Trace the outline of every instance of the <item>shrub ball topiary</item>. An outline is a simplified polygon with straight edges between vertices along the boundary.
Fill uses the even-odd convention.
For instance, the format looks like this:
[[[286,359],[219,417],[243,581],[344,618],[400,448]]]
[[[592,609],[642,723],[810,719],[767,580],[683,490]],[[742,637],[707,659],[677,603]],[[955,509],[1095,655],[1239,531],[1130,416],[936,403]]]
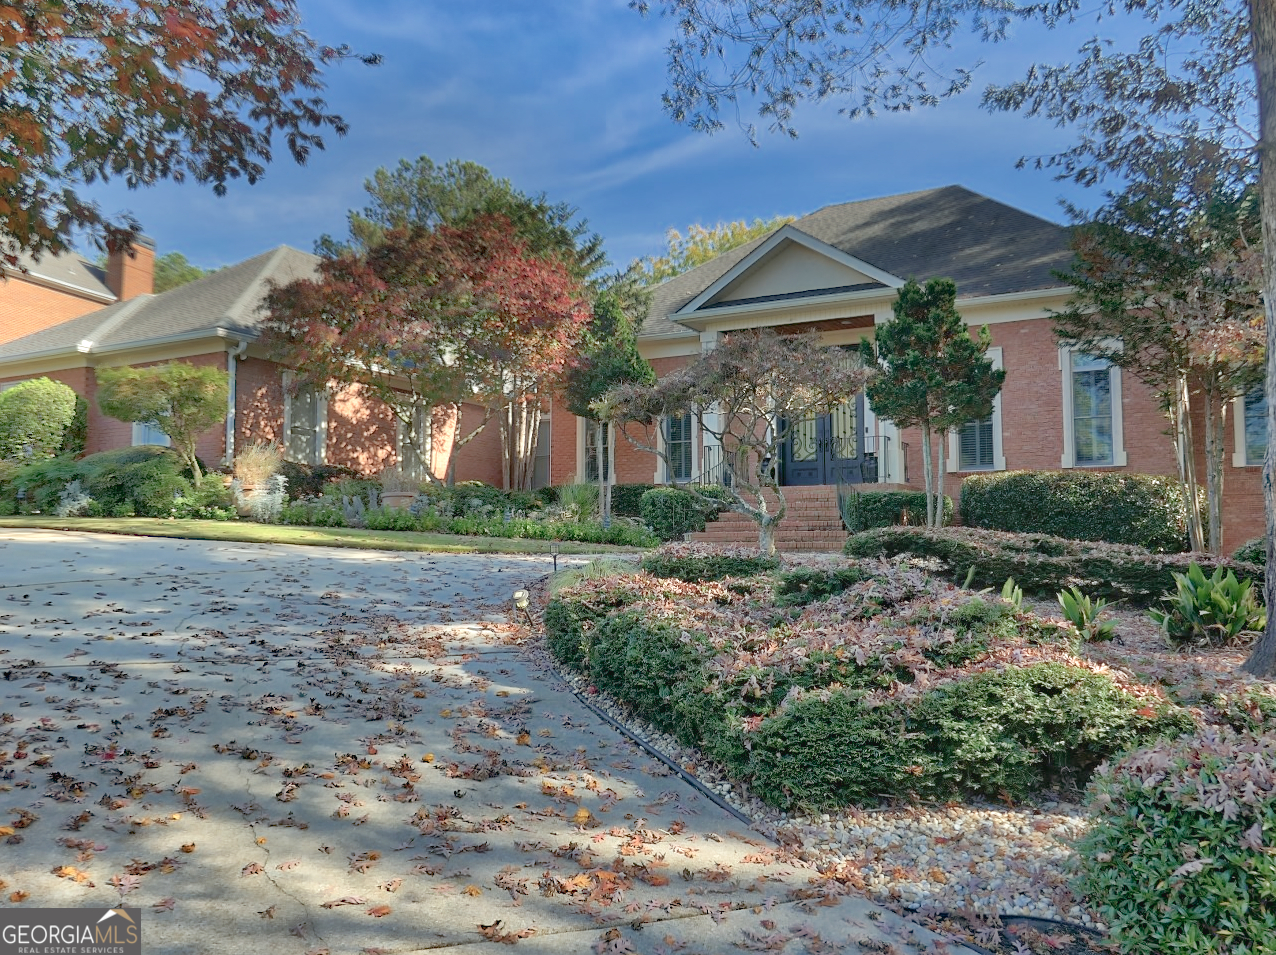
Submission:
[[[0,459],[18,460],[49,457],[58,453],[63,446],[66,432],[74,423],[77,406],[77,395],[69,386],[46,377],[21,382],[0,392]]]
[[[1238,955],[1276,952],[1276,766],[1276,737],[1209,729],[1133,753],[1097,774],[1091,788],[1092,828],[1078,848],[1081,870],[1078,886],[1110,928],[1112,939],[1126,955]]]
[[[964,526],[1013,532],[1046,534],[1071,539],[1134,545],[1158,552],[1173,552],[1187,550],[1185,495],[1178,481],[1169,476],[1069,470],[1065,471],[1011,471],[968,476],[962,483],[960,511]]]

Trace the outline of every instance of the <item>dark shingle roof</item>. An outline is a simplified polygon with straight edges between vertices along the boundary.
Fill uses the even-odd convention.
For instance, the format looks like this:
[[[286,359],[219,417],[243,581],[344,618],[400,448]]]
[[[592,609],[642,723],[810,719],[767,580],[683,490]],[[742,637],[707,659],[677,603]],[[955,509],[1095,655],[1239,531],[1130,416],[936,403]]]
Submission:
[[[313,275],[318,257],[286,246],[282,246],[159,295],[142,295],[0,346],[0,362],[40,353],[79,350],[82,342],[91,342],[91,350],[120,347],[184,335],[195,336],[205,331],[213,335],[218,328],[254,335],[260,318],[258,310],[270,280],[280,284]]]
[[[89,294],[94,297],[110,301],[115,299],[115,295],[107,285],[105,270],[90,262],[74,251],[56,254],[46,254],[37,259],[28,253],[18,253],[17,258],[18,270],[5,269],[12,276],[19,276],[24,273],[32,278],[41,279]]]
[[[955,185],[911,193],[828,206],[795,221],[791,227],[901,279],[947,277],[957,282],[959,299],[1060,287],[1064,285],[1051,272],[1067,269],[1072,260],[1069,229]],[[642,338],[692,333],[670,317],[689,302],[765,241],[765,236],[664,283],[654,291],[651,309],[641,331]]]

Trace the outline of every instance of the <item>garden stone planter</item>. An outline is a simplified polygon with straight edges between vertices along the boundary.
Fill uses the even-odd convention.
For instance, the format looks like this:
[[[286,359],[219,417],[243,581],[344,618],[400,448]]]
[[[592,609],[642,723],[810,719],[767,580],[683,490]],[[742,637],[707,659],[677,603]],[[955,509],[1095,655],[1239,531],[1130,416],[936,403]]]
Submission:
[[[253,485],[241,485],[239,491],[234,497],[234,505],[237,515],[241,518],[247,518],[252,516],[251,500],[257,494],[257,488]]]
[[[393,510],[404,510],[410,507],[411,503],[416,497],[418,493],[409,491],[405,492],[401,491],[387,491],[382,493],[381,498],[382,504],[385,508]]]

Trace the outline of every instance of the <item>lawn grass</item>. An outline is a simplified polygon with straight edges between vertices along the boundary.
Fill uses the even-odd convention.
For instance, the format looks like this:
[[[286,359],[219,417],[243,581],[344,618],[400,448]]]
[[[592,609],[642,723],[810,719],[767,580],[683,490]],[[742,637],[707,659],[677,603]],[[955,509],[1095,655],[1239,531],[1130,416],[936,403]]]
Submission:
[[[62,518],[38,515],[0,518],[0,528],[50,529],[139,536],[240,542],[309,545],[379,550],[466,553],[548,553],[552,542],[537,540],[465,536],[437,533],[275,525],[236,521],[182,520],[151,518]],[[636,552],[636,548],[613,545],[570,542],[560,542],[561,554],[586,554],[606,552]]]

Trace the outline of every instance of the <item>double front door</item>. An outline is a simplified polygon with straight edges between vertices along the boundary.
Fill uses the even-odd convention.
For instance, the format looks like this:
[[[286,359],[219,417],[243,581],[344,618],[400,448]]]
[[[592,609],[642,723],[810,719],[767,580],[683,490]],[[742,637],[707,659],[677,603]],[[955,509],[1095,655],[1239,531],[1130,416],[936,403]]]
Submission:
[[[876,481],[875,460],[866,459],[863,435],[865,400],[862,393],[828,414],[807,419],[794,424],[784,448],[782,481],[786,485],[832,485],[841,483],[856,484]]]

